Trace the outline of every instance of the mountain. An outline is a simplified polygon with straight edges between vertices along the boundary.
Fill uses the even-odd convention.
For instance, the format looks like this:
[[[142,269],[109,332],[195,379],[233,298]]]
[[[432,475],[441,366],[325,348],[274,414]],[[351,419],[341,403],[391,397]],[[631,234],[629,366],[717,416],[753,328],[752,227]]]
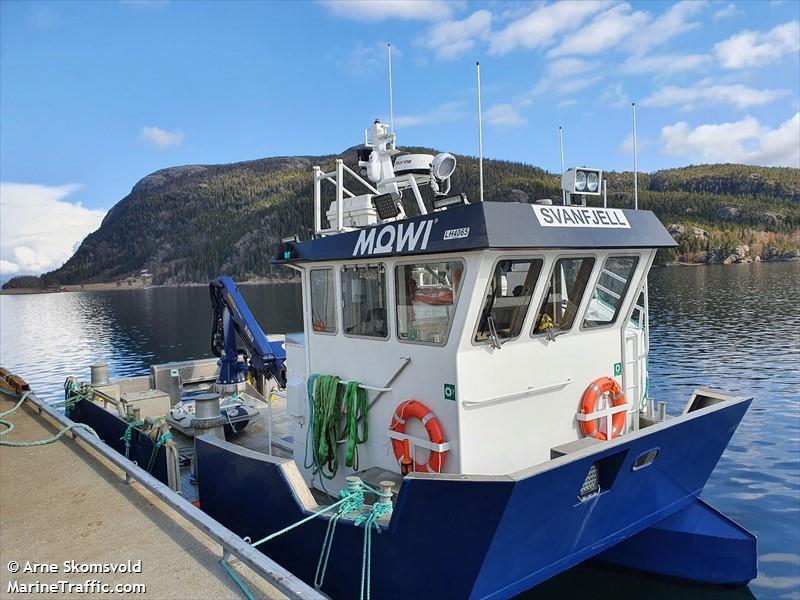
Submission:
[[[61,268],[41,276],[40,286],[116,281],[148,268],[154,284],[169,284],[207,281],[222,273],[239,279],[287,277],[285,270],[269,265],[272,245],[281,237],[297,233],[304,239],[312,225],[312,166],[319,165],[325,170],[333,170],[335,155],[268,158],[224,165],[193,165],[162,169],[143,178],[108,213],[98,230],[86,237],[74,255]],[[639,175],[639,207],[654,210],[680,243],[678,250],[661,253],[660,261],[710,262],[782,256],[800,245],[800,170],[727,164],[691,166]],[[558,176],[527,164],[484,159],[485,200],[531,202],[541,198],[561,198]],[[458,167],[452,181],[453,192],[465,192],[474,202],[478,197],[478,162],[475,157],[458,156]],[[609,206],[631,207],[633,179],[631,172],[606,173]],[[348,165],[356,168],[355,148],[341,154]],[[322,184],[325,197],[333,200],[333,186]],[[425,148],[404,148],[409,152],[436,152]],[[12,280],[3,287],[20,287],[24,282]],[[407,213],[415,214],[415,205],[406,202]],[[430,190],[425,190],[426,201],[430,201]]]

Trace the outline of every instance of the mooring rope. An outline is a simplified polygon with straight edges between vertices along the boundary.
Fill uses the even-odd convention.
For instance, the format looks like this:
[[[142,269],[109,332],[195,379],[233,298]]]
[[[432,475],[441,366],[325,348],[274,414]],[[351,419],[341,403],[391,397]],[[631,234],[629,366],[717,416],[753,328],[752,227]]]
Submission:
[[[18,441],[0,440],[0,445],[15,447],[33,447],[46,445],[54,442],[61,438],[67,432],[74,429],[84,429],[89,433],[100,439],[97,433],[90,427],[82,423],[74,423],[65,427],[52,436],[43,439],[30,441]],[[0,436],[4,436],[11,432],[14,428],[14,424],[4,418],[19,409],[27,398],[30,392],[25,392],[13,408],[0,413],[0,425],[7,427],[0,432]],[[17,399],[17,395],[1,388],[0,391]]]

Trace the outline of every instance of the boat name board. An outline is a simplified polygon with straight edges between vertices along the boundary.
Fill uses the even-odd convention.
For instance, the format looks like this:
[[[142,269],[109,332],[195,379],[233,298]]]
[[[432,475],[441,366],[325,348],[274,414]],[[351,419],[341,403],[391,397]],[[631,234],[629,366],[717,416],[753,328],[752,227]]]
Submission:
[[[409,252],[427,249],[433,223],[439,219],[429,219],[425,221],[394,224],[388,224],[380,228],[374,228],[367,230],[361,230],[352,252],[352,256]]]
[[[602,228],[631,228],[622,209],[610,208],[580,207],[551,206],[531,206],[541,227],[579,227]]]

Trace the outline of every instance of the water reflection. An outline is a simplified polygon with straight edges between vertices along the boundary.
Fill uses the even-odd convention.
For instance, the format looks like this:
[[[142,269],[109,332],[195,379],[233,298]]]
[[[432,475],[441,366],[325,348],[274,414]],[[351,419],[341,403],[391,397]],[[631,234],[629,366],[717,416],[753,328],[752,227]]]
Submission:
[[[703,498],[759,536],[760,574],[750,588],[760,598],[800,598],[800,332],[800,263],[656,269],[650,277],[652,327],[651,388],[656,399],[666,401],[672,414],[680,412],[695,386],[709,386],[754,396],[754,402],[705,489]],[[210,304],[207,287],[192,287],[0,297],[0,363],[24,376],[43,397],[59,397],[64,377],[71,374],[88,379],[88,365],[99,361],[108,362],[114,377],[146,373],[150,363],[210,356]],[[613,590],[616,598],[668,597],[737,599],[750,596],[748,591],[695,589],[590,566],[577,567],[525,596],[529,598],[568,597],[591,590]],[[301,294],[297,285],[241,286],[243,295],[266,332],[301,330]]]

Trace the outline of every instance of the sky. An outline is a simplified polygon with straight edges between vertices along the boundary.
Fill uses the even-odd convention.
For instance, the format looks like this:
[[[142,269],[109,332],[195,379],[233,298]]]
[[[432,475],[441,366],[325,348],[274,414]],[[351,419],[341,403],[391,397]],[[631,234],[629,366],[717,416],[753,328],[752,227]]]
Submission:
[[[95,2],[28,2],[0,0],[0,276],[43,272],[60,266],[138,180],[157,169],[182,164],[225,163],[271,156],[333,154],[363,141],[363,132],[376,117],[388,122],[387,43],[393,48],[394,123],[399,145],[422,145],[475,156],[478,152],[475,62],[481,62],[484,151],[486,157],[527,162],[557,173],[560,169],[558,126],[564,126],[565,163],[620,170],[633,168],[631,102],[637,103],[638,164],[643,171],[710,162],[735,162],[800,168],[800,3],[796,1],[572,2],[373,1],[325,0],[313,2],[213,2],[130,0]]]

